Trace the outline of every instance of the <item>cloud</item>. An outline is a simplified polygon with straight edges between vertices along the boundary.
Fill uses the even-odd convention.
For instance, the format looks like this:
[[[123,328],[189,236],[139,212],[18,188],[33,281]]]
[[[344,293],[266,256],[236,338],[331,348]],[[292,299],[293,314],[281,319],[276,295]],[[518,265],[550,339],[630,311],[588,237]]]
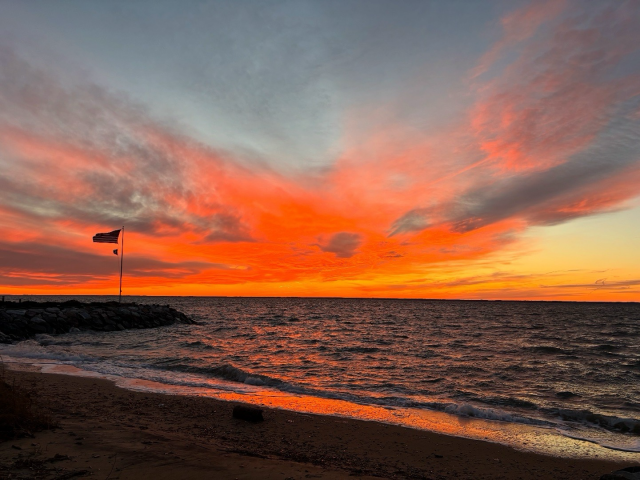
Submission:
[[[489,78],[476,84],[477,101],[469,110],[468,124],[458,128],[470,134],[466,148],[469,166],[461,165],[458,173],[444,177],[440,184],[424,191],[431,192],[430,207],[415,206],[399,216],[391,223],[391,235],[416,232],[448,225],[452,232],[464,233],[500,222],[517,220],[525,225],[553,225],[581,217],[623,208],[626,202],[638,195],[637,184],[640,180],[640,122],[637,115],[640,73],[635,62],[640,44],[640,6],[632,2],[598,4],[595,8],[585,9],[583,4],[564,9],[561,2],[535,2],[525,9],[515,12],[503,19],[504,37],[479,62]],[[498,53],[507,59],[497,63]]]
[[[455,231],[468,231],[512,217],[521,217],[533,224],[550,225],[608,210],[637,195],[637,191],[632,185],[640,180],[640,170],[638,150],[640,146],[640,134],[629,133],[619,128],[609,141],[602,139],[600,145],[579,154],[565,163],[544,171],[496,180],[489,186],[479,186],[461,196],[452,212],[460,211],[449,220]],[[571,208],[575,204],[581,204],[583,208]]]
[[[390,237],[398,234],[415,232],[423,230],[429,227],[428,216],[428,209],[414,209],[409,211],[393,222],[391,229]]]
[[[472,71],[472,77],[474,78],[483,74],[492,66],[507,49],[533,36],[543,23],[556,16],[566,7],[567,2],[563,0],[547,0],[545,1],[533,1],[528,5],[522,8],[517,9],[503,16],[500,22],[502,28],[503,34],[502,38],[498,41],[483,55],[478,64]]]
[[[116,226],[125,222],[134,230],[161,237],[187,231],[214,241],[235,241],[250,238],[247,227],[232,223],[237,216],[237,207],[224,202],[225,189],[234,185],[225,184],[225,176],[239,176],[243,168],[240,163],[227,162],[222,153],[175,132],[171,127],[154,119],[140,105],[92,84],[64,85],[51,74],[33,67],[7,47],[0,47],[0,160],[6,173],[0,183],[5,192],[2,203],[28,216]],[[211,182],[212,176],[217,176],[217,181]]]
[[[213,231],[206,236],[201,243],[216,242],[250,242],[254,241],[248,231],[247,227],[243,225],[238,217],[230,214],[217,214],[213,216],[212,223]]]
[[[324,244],[318,244],[318,246],[322,251],[327,252],[335,253],[336,257],[341,258],[350,258],[356,254],[356,251],[362,243],[362,235],[356,233],[340,232],[335,234]]]
[[[635,293],[639,291],[639,289],[633,287],[640,287],[640,279],[618,280],[610,281],[607,279],[599,279],[592,283],[566,284],[540,285],[541,288],[562,289],[573,289],[582,290],[586,289],[593,290],[609,290],[630,293]]]
[[[620,115],[620,105],[634,99],[638,92],[636,75],[620,76],[613,72],[631,67],[634,61],[632,54],[637,47],[626,46],[628,41],[634,46],[640,42],[637,26],[640,21],[640,8],[620,3],[619,8],[613,8],[605,2],[600,6],[586,11],[577,6],[564,15],[547,18],[543,31],[522,50],[511,49],[518,56],[504,68],[494,67],[498,75],[481,87],[479,98],[471,113],[471,124],[481,149],[490,161],[499,168],[513,171],[538,170],[562,163],[569,157],[593,142],[600,133],[606,130],[613,118]]]
[[[91,253],[58,246],[36,243],[13,243],[1,242],[0,247],[0,276],[4,277],[3,285],[47,284],[72,285],[100,282],[119,274],[119,257],[112,256],[110,245],[105,246],[103,254]],[[124,264],[126,277],[131,278],[155,277],[172,280],[185,279],[208,270],[228,270],[230,266],[199,261],[168,262],[137,254],[126,258]]]

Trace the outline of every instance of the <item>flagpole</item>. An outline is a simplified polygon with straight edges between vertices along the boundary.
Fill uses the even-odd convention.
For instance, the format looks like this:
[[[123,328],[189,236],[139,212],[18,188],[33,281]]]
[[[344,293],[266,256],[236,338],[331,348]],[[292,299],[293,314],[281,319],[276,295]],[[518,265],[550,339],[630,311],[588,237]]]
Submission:
[[[122,226],[122,230],[121,253],[120,257],[121,261],[120,270],[120,280],[119,297],[119,301],[121,304],[122,288],[122,280],[123,266],[124,246],[124,226]]]

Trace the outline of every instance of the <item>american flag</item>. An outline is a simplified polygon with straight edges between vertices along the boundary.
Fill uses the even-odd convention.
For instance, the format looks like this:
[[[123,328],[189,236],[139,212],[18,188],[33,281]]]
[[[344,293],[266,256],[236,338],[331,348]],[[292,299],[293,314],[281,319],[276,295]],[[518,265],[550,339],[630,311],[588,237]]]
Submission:
[[[105,233],[97,233],[93,238],[93,242],[100,243],[113,243],[118,244],[118,240],[119,236],[121,230],[119,229],[111,232]]]

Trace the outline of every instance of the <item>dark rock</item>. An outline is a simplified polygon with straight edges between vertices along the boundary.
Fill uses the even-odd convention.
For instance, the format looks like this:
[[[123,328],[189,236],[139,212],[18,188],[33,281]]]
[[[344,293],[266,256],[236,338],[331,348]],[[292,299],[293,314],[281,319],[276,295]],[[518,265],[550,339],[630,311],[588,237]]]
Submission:
[[[248,421],[256,423],[264,420],[261,409],[253,407],[242,405],[236,405],[233,410],[233,417],[239,419]]]
[[[602,475],[599,480],[640,480],[640,466],[632,466],[608,474]]]
[[[38,333],[47,333],[48,329],[47,327],[48,325],[46,321],[37,315],[36,317],[31,318],[29,321],[29,327],[31,331]]]
[[[19,306],[14,302],[7,302],[0,304],[0,342],[5,343],[24,340],[38,334],[54,334],[87,330],[106,331],[124,330],[130,328],[150,328],[179,323],[189,324],[193,323],[186,315],[171,308],[157,305],[152,306],[129,304],[120,304],[113,302],[102,303],[94,302],[88,304],[75,301],[62,302],[64,303],[46,302],[24,302]]]

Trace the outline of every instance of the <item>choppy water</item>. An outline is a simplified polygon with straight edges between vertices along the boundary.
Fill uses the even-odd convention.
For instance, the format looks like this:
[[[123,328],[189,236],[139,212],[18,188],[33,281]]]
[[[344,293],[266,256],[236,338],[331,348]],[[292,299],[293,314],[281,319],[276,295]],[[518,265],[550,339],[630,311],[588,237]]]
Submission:
[[[640,303],[495,302],[346,299],[163,297],[126,297],[134,302],[170,304],[198,320],[202,325],[103,333],[87,332],[51,337],[44,335],[16,346],[0,347],[0,354],[16,358],[70,364],[85,370],[191,388],[190,392],[222,397],[224,392],[257,397],[266,392],[316,399],[331,399],[398,412],[411,424],[411,412],[443,412],[463,418],[471,417],[494,421],[497,429],[516,424],[536,426],[566,437],[582,438],[619,451],[640,452]],[[71,297],[45,297],[65,300]]]

